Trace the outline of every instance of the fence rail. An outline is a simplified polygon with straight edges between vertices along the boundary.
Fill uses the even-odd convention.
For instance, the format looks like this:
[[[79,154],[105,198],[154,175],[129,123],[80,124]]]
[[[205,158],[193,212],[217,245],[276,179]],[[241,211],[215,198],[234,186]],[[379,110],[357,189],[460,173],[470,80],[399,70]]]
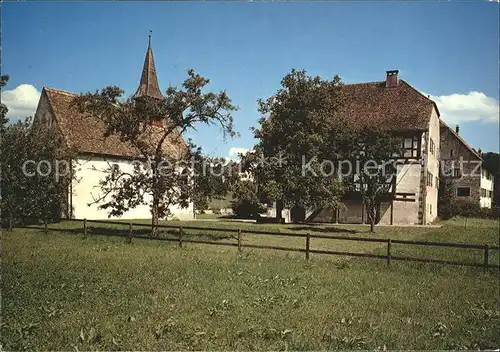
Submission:
[[[309,259],[311,253],[320,254],[385,259],[390,266],[391,260],[443,264],[500,269],[500,265],[490,264],[489,259],[489,251],[500,251],[500,246],[492,246],[481,244],[473,244],[449,242],[417,241],[373,238],[354,236],[325,235],[307,233],[303,234],[272,231],[264,231],[245,229],[216,228],[195,226],[161,225],[154,226],[159,229],[169,229],[177,230],[178,238],[171,238],[159,237],[153,239],[162,241],[177,242],[180,248],[185,243],[203,244],[236,247],[241,252],[243,248],[270,249],[284,251],[305,253],[305,258]],[[395,256],[391,254],[392,244],[414,245],[472,249],[483,250],[483,263],[477,263],[428,258],[419,258],[404,256]],[[322,239],[383,243],[387,245],[387,255],[368,253],[361,253],[313,249],[309,248],[311,238]],[[145,228],[152,228],[150,224],[116,221],[77,219],[69,219],[69,221],[82,223],[82,228],[68,229],[60,229],[48,228],[46,221],[43,227],[37,226],[26,226],[25,228],[43,229],[46,233],[50,231],[70,232],[77,233],[83,232],[84,237],[88,237],[89,223],[96,224],[128,226],[128,231],[124,230],[125,235],[115,234],[110,236],[125,237],[128,243],[134,238],[148,238],[150,236],[133,234],[134,227]],[[298,248],[253,244],[242,244],[241,233],[256,235],[268,235],[305,238],[305,248]],[[184,235],[185,230],[216,232],[236,233],[237,243],[231,242],[202,240],[187,238]]]

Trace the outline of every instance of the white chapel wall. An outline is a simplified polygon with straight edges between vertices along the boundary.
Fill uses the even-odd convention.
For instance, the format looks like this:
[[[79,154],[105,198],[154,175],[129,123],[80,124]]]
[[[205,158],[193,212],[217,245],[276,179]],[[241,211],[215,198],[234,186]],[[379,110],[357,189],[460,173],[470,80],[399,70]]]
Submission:
[[[95,200],[101,193],[99,186],[99,181],[107,175],[102,170],[108,169],[110,164],[118,164],[121,170],[126,171],[133,171],[133,165],[131,160],[120,159],[116,158],[92,157],[88,158],[82,157],[77,160],[77,165],[74,171],[76,180],[72,183],[72,196],[73,218],[102,219],[108,219],[108,211],[104,209],[99,209],[97,204],[87,205]],[[145,199],[148,205],[141,205],[124,213],[120,218],[125,219],[150,219],[151,215],[149,205],[152,196],[146,195]],[[182,220],[193,219],[193,203],[191,202],[187,208],[181,208],[177,206],[170,206],[171,215]]]

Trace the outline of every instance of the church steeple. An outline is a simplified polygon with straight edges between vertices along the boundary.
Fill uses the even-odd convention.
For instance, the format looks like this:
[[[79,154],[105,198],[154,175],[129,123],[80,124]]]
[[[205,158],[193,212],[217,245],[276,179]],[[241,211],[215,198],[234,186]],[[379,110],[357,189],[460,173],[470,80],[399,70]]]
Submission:
[[[164,98],[159,88],[158,81],[156,73],[151,45],[151,30],[149,36],[149,41],[141,77],[140,83],[138,88],[134,96],[136,98],[146,96],[161,100]]]

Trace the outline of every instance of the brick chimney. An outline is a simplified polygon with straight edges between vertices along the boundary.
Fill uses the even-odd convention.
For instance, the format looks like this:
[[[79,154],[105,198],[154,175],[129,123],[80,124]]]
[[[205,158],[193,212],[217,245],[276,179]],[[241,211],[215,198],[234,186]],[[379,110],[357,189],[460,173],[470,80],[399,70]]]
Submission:
[[[386,71],[386,88],[393,88],[398,86],[399,80],[398,75],[399,71],[397,70],[389,70],[391,71]]]
[[[455,131],[457,135],[458,133],[459,135],[459,125],[456,125]]]

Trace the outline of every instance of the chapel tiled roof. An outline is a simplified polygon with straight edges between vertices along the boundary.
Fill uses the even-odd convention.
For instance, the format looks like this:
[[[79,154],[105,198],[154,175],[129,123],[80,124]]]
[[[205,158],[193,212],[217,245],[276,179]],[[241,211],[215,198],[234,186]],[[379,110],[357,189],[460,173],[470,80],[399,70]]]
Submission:
[[[363,129],[382,128],[380,129],[398,132],[423,131],[428,129],[432,109],[435,108],[439,117],[439,112],[434,102],[423,95],[403,80],[400,80],[397,87],[387,88],[386,81],[354,84],[346,84],[341,87],[343,102],[338,113],[347,121],[357,127]]]
[[[132,145],[126,141],[122,141],[118,135],[114,134],[104,138],[105,129],[105,125],[100,119],[86,116],[78,111],[77,107],[72,104],[73,100],[77,95],[76,94],[52,88],[44,87],[41,99],[46,95],[49,104],[52,111],[55,122],[68,146],[75,149],[79,153],[83,153],[130,158],[138,158],[142,157],[141,153]],[[174,157],[179,157],[185,150],[186,144],[181,135],[173,136],[164,143],[164,153]],[[153,145],[161,130],[161,127],[151,126],[151,133],[143,138]]]

